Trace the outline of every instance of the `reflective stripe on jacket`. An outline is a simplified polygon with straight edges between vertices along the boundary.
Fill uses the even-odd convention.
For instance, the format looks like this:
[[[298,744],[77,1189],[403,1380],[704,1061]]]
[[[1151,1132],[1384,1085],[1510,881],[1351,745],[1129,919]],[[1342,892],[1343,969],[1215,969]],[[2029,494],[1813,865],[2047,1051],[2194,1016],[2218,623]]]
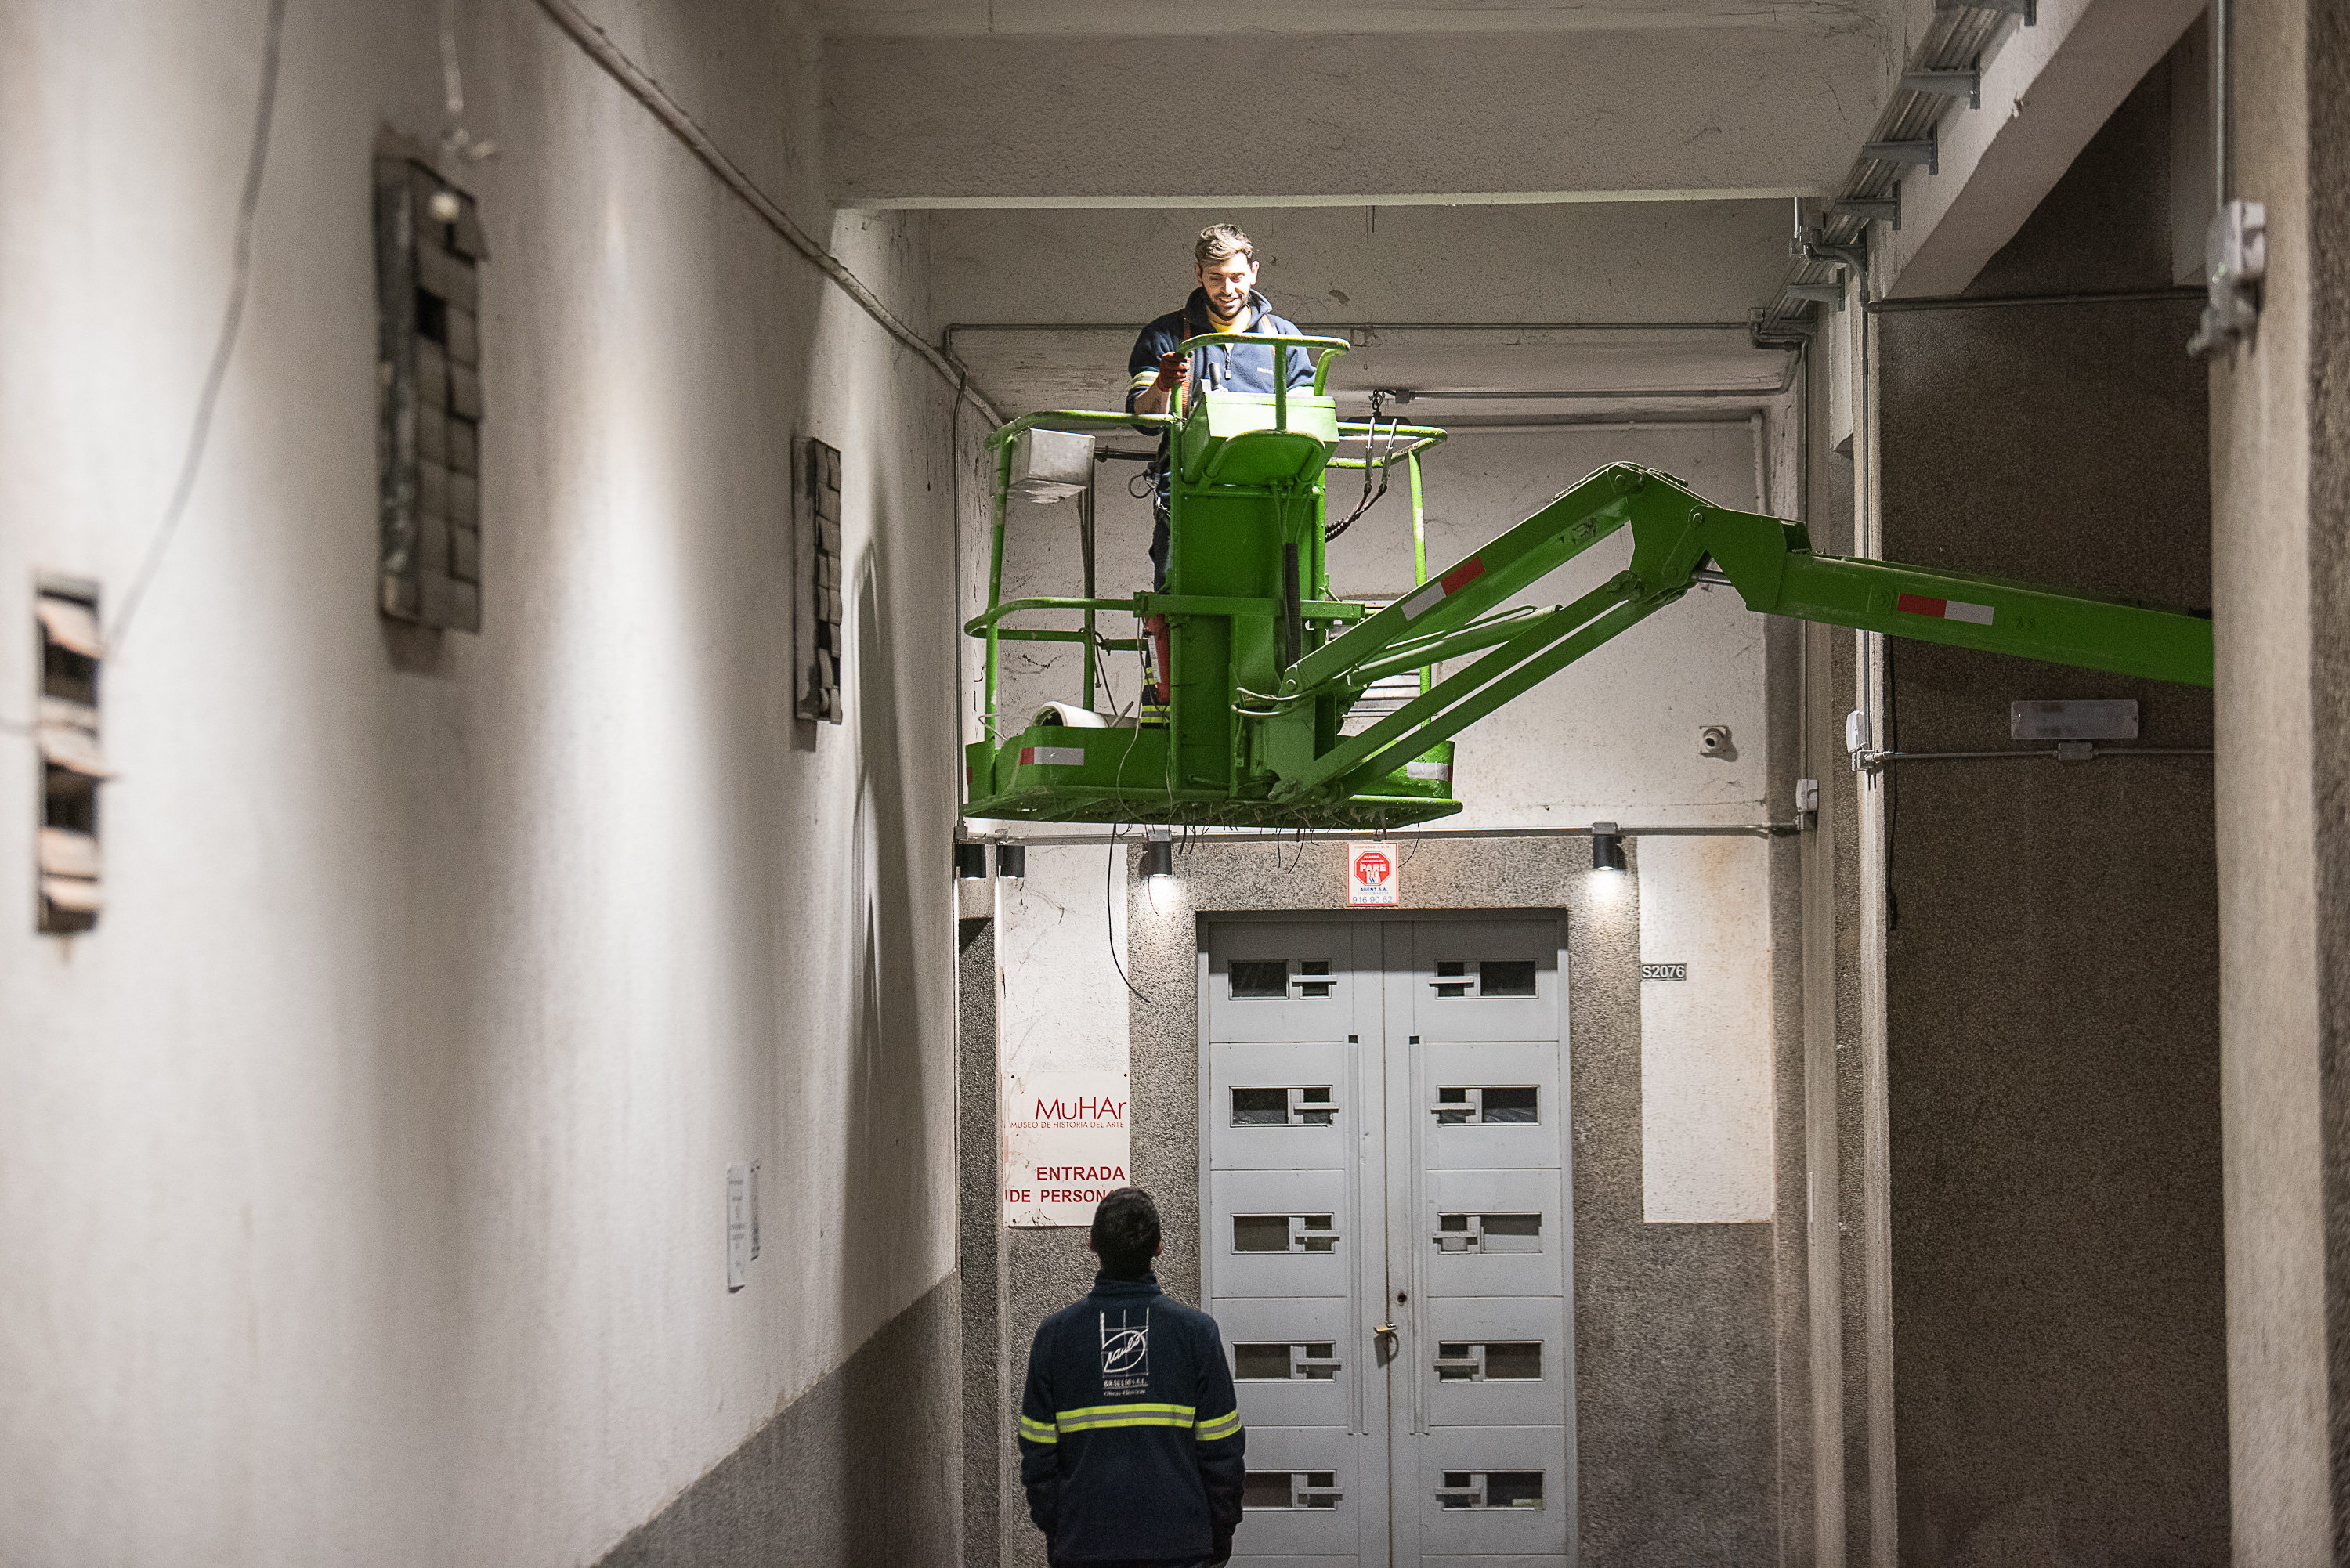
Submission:
[[[1022,1473],[1034,1521],[1045,1534],[1054,1564],[1195,1563],[1225,1552],[1241,1515],[1245,1440],[1229,1367],[1213,1319],[1162,1295],[1153,1275],[1129,1281],[1100,1275],[1091,1294],[1044,1322],[1032,1344],[1019,1428]]]

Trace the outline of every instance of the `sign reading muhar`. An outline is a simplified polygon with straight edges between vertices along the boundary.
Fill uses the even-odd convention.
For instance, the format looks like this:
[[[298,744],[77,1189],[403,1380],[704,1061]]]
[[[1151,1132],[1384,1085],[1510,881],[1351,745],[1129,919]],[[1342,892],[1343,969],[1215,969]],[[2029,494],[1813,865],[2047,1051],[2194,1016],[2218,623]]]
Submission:
[[[1087,1226],[1100,1199],[1118,1188],[1129,1185],[1129,1085],[1126,1073],[1098,1072],[1005,1077],[1004,1140],[1002,1177],[1004,1224],[1010,1227]]]

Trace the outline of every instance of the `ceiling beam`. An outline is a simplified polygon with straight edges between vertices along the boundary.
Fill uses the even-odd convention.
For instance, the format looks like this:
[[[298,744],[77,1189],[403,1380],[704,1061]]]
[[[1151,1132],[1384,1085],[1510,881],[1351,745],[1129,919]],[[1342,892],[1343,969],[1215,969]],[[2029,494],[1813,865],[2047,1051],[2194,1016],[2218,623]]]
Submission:
[[[1024,194],[1007,193],[952,196],[839,197],[841,206],[869,210],[1179,210],[1351,207],[1547,205],[1558,204],[1774,200],[1823,195],[1822,190],[1809,187],[1762,187],[1759,188],[1518,192],[1406,192],[1330,193],[1117,195]]]
[[[1825,191],[1871,123],[1887,88],[1880,34],[1864,26],[1832,33],[1737,27],[1608,33],[1309,36],[1255,33],[1218,37],[833,37],[825,46],[827,193],[842,208],[998,209],[1510,204],[1767,199]]]
[[[2036,26],[2013,32],[1981,70],[1980,109],[1955,107],[1940,124],[1938,174],[1902,182],[1902,229],[1883,233],[1878,265],[1890,298],[1958,295],[2013,236],[2131,90],[2163,58],[2202,9],[2207,0],[2040,0]]]

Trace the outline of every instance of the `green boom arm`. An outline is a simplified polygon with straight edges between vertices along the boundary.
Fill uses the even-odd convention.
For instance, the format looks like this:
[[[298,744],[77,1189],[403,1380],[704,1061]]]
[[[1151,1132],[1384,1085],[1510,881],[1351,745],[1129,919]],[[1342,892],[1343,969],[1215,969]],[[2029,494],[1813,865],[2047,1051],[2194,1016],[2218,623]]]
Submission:
[[[2125,600],[2071,593],[1971,575],[1814,554],[1800,524],[1716,507],[1665,474],[1628,464],[1601,468],[1530,517],[1414,591],[1293,664],[1261,711],[1275,722],[1325,696],[1348,697],[1383,674],[1490,650],[1370,727],[1282,777],[1273,799],[1298,804],[1345,794],[1429,750],[1704,582],[1727,581],[1752,611],[2205,687],[2212,684],[2212,625],[2207,617]],[[1497,610],[1504,600],[1626,526],[1634,535],[1630,566],[1573,604],[1546,610]]]

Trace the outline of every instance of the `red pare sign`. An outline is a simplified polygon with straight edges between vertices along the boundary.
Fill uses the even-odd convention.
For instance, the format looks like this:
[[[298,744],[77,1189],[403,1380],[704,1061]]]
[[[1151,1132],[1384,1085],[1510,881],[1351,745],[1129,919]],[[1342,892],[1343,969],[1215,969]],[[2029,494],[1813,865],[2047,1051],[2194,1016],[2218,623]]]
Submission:
[[[1347,846],[1348,898],[1349,905],[1389,905],[1396,904],[1399,866],[1394,846],[1387,843],[1351,844]]]

